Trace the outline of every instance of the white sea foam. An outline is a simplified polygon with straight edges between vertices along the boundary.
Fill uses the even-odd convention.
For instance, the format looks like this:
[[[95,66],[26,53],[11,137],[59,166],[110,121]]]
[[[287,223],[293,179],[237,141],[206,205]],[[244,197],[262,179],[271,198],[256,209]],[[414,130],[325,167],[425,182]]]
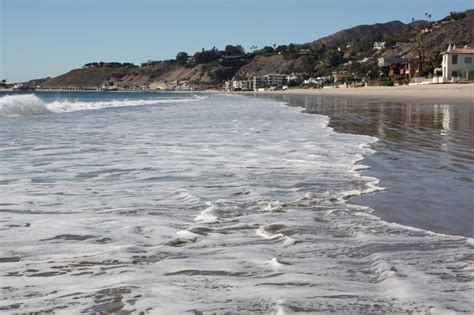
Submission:
[[[269,261],[267,263],[268,265],[275,269],[280,269],[285,267],[289,265],[288,263],[280,261],[280,260],[275,257],[274,257]]]
[[[0,117],[20,116],[44,114],[54,112],[52,113],[70,112],[84,110],[134,106],[153,105],[163,103],[176,103],[193,101],[203,99],[204,96],[189,95],[191,97],[179,98],[171,98],[165,99],[161,98],[149,99],[121,99],[102,101],[73,101],[65,99],[48,102],[33,94],[28,94],[24,95],[7,95],[0,98]]]
[[[279,232],[287,228],[283,225],[275,224],[271,224],[269,225],[265,225],[261,226],[256,230],[256,234],[259,236],[263,237],[265,239],[277,242],[282,244],[286,246],[288,246],[292,245],[296,243],[296,239],[289,236],[284,233],[286,232]]]
[[[268,204],[264,207],[264,211],[273,212],[282,212],[284,211],[283,206],[281,202],[277,200],[278,201],[273,201],[266,203]]]
[[[213,223],[218,222],[219,218],[216,213],[216,206],[209,203],[207,203],[208,207],[200,212],[196,217],[195,220],[197,222],[209,223]]]
[[[56,115],[56,119],[29,118],[26,125],[21,118],[4,119],[0,124],[0,211],[2,215],[0,254],[2,293],[0,308],[1,313],[57,313],[144,312],[169,314],[192,313],[211,313],[281,314],[308,313],[376,314],[471,312],[472,300],[473,241],[386,223],[373,216],[369,208],[347,204],[347,197],[379,190],[377,179],[360,175],[362,158],[373,151],[368,146],[375,138],[335,132],[327,127],[328,117],[303,114],[299,110],[271,100],[257,100],[240,96],[215,95],[150,111],[147,107],[134,108],[133,115],[116,115],[115,111],[102,110],[100,119],[76,113]]]
[[[35,95],[30,94],[28,95],[8,95],[0,97],[0,117],[11,116],[34,115],[49,113],[51,112],[45,103]]]

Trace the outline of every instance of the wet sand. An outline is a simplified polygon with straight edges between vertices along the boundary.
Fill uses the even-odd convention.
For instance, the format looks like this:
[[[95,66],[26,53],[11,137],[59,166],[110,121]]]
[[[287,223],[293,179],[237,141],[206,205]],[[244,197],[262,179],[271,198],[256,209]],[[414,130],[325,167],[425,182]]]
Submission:
[[[381,179],[380,186],[387,188],[383,192],[351,198],[351,202],[372,207],[376,215],[387,221],[424,229],[439,233],[474,237],[474,215],[472,208],[474,185],[474,107],[467,105],[432,105],[414,102],[413,103],[378,101],[359,98],[346,98],[305,94],[277,93],[257,94],[257,96],[274,98],[285,101],[290,105],[304,107],[306,112],[330,116],[330,126],[339,132],[360,134],[374,136],[381,139],[372,146],[378,152],[366,158],[362,164],[372,167],[362,173]]]
[[[292,89],[281,91],[270,92],[271,94],[298,95],[311,95],[332,96],[356,98],[363,99],[404,102],[411,104],[474,104],[474,83],[467,84],[448,84],[426,85],[406,86],[384,87],[373,87],[351,88],[342,87],[336,88],[312,89]]]

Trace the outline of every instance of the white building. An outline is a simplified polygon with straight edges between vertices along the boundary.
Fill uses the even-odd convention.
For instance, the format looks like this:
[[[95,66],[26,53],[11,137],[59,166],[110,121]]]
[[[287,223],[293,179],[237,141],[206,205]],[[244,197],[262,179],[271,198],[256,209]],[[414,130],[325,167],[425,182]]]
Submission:
[[[447,51],[442,53],[443,57],[442,64],[442,81],[445,82],[449,81],[453,82],[454,80],[465,79],[474,80],[474,65],[473,61],[474,57],[474,48],[470,48],[466,46],[462,48],[458,48],[449,44]]]
[[[252,86],[253,90],[257,91],[262,88],[264,87],[262,78],[260,77],[254,76],[252,82]]]
[[[374,42],[373,45],[373,49],[376,50],[381,50],[385,48],[385,42]]]
[[[252,90],[253,88],[253,80],[234,80],[230,81],[225,81],[224,87],[226,91],[245,91]]]
[[[281,74],[268,74],[263,76],[262,75],[262,80],[265,87],[271,87],[282,86],[285,82],[286,84],[286,77],[288,76]]]
[[[286,81],[289,82],[299,82],[303,81],[303,74],[301,73],[293,73],[291,74],[286,76]]]
[[[236,81],[232,81],[232,86],[234,90],[248,90],[252,89],[252,82],[248,80],[234,80]]]

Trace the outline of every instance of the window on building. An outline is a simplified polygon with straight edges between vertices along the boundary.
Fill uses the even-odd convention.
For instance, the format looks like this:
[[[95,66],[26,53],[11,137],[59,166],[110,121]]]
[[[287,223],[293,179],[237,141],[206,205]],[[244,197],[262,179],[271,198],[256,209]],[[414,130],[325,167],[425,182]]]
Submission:
[[[467,64],[472,64],[472,57],[465,57],[464,63],[465,62]]]
[[[458,55],[452,55],[452,64],[458,64]]]

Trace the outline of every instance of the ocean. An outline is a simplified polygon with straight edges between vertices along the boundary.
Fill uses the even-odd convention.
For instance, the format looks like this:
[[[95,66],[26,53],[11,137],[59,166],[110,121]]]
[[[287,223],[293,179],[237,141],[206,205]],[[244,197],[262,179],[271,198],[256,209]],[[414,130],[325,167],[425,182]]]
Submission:
[[[0,279],[2,290],[0,309],[2,313],[54,312],[58,314],[106,312],[164,314],[270,314],[321,313],[372,314],[395,313],[444,314],[469,313],[473,308],[474,241],[468,225],[442,233],[444,219],[434,206],[429,213],[411,214],[413,220],[400,221],[409,214],[412,202],[421,186],[444,180],[444,167],[432,172],[433,180],[423,179],[433,159],[440,163],[449,157],[457,159],[455,165],[447,164],[448,181],[457,182],[454,212],[472,218],[470,189],[473,177],[471,118],[460,134],[444,130],[451,138],[433,135],[433,139],[446,139],[438,151],[455,152],[433,158],[432,152],[416,142],[409,143],[402,137],[387,137],[380,133],[380,125],[396,134],[410,127],[402,123],[395,129],[379,106],[390,111],[403,108],[403,104],[362,103],[329,99],[278,99],[226,94],[156,93],[44,93],[0,96]],[[420,123],[421,137],[429,137],[434,129]],[[432,225],[420,226],[418,221],[434,216]],[[429,193],[428,197],[446,201],[442,194]],[[408,187],[398,191],[400,179],[406,180]],[[391,160],[398,144],[399,162]],[[398,209],[394,200],[407,195]],[[418,131],[410,129],[415,139]]]
[[[292,106],[302,107],[306,113],[320,114],[330,117],[330,126],[339,132],[366,135],[377,137],[378,141],[371,146],[377,153],[365,157],[364,164],[371,167],[361,173],[378,178],[385,190],[377,194],[363,195],[351,199],[352,202],[369,206],[375,210],[376,215],[387,221],[415,227],[443,234],[458,235],[474,238],[474,232],[474,141],[474,109],[472,104],[459,105],[439,104],[432,105],[411,103],[383,102],[375,100],[354,99],[301,95],[279,95],[270,94],[257,96],[269,97],[285,102]]]

